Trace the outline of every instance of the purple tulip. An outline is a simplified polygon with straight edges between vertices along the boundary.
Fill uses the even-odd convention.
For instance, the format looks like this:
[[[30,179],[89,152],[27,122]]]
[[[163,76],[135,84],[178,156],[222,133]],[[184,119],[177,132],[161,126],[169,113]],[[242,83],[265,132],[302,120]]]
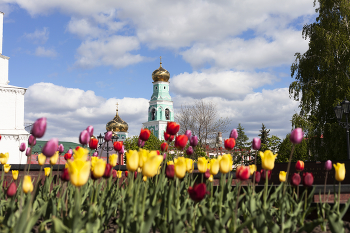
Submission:
[[[139,138],[138,141],[138,146],[141,148],[143,148],[145,143],[145,141],[144,141]]]
[[[32,128],[31,133],[34,137],[39,138],[43,137],[43,136],[45,133],[46,129],[47,121],[45,117],[44,117],[42,118],[41,118],[37,120],[36,121],[33,125]]]
[[[188,138],[188,140],[190,140],[192,132],[191,134],[191,130],[186,130],[185,134]]]
[[[192,147],[193,146],[189,146],[187,150],[186,149],[186,154],[190,156],[191,155],[195,152],[194,151]]]
[[[301,128],[298,128],[294,129],[291,133],[290,137],[290,141],[294,144],[300,144],[302,142],[304,135],[304,134]]]
[[[332,161],[331,160],[327,160],[325,163],[325,170],[329,171],[332,170]]]
[[[80,144],[84,145],[88,144],[90,140],[90,136],[87,130],[83,130],[80,134],[79,139]]]
[[[163,160],[166,160],[167,154],[165,152],[163,155]]]
[[[69,149],[67,153],[71,154],[72,155],[73,154],[73,150],[71,149]]]
[[[113,135],[113,132],[112,131],[108,131],[105,135],[104,139],[106,140],[104,141],[110,141]]]
[[[31,146],[35,146],[36,144],[36,138],[32,135],[30,135],[28,139],[28,144]]]
[[[119,154],[124,154],[125,150],[124,152],[124,144],[119,152],[118,150],[118,154],[121,155]]]
[[[45,156],[50,158],[51,157],[54,155],[58,148],[58,140],[57,138],[53,138],[51,139],[46,143],[42,149],[42,152]]]
[[[238,133],[236,129],[233,129],[230,134],[230,138],[234,138],[236,140],[238,136]]]
[[[58,149],[59,153],[63,153],[64,152],[64,148],[63,144],[60,144],[58,147]]]
[[[94,130],[93,125],[92,127],[91,125],[86,128],[86,129],[88,132],[91,138],[93,136],[93,132]]]
[[[191,137],[190,141],[190,145],[193,147],[195,147],[198,143],[198,137],[195,135]]]
[[[256,137],[257,138],[253,138],[252,145],[252,149],[255,150],[259,150],[261,146],[261,139]]]
[[[96,151],[95,151],[92,156],[95,157],[99,156],[98,155],[98,152]]]
[[[19,148],[20,151],[22,152],[26,150],[26,144],[25,143],[21,143],[20,147]]]
[[[30,156],[31,154],[31,148],[29,146],[26,151],[26,156]]]

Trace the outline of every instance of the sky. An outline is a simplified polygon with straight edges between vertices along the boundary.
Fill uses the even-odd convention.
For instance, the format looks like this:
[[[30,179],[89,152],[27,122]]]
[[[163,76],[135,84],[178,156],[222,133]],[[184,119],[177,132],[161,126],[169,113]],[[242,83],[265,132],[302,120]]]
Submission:
[[[159,67],[159,57],[162,57],[163,67],[170,72],[170,90],[175,110],[198,99],[214,103],[220,116],[230,118],[229,129],[237,128],[240,122],[250,140],[258,135],[263,123],[270,131],[270,135],[275,135],[283,139],[292,129],[290,120],[293,114],[299,112],[298,102],[289,98],[288,88],[293,79],[290,72],[290,68],[295,59],[294,54],[298,52],[303,53],[308,49],[308,41],[302,37],[302,29],[304,25],[315,21],[316,15],[312,0],[264,0],[242,0],[219,1],[193,0],[180,1],[162,0],[137,0],[133,1],[99,0],[1,0],[0,11],[4,12],[3,55],[10,57],[9,64],[9,85],[28,88],[25,97],[25,122],[30,123],[41,117],[47,117],[48,125],[44,140],[55,137],[62,141],[78,142],[79,133],[91,124],[95,127],[94,135],[105,132],[105,124],[115,116],[116,103],[119,102],[119,116],[129,124],[129,136],[138,135],[143,123],[147,121],[147,112],[152,91],[152,72]],[[228,132],[223,134],[224,139],[228,137]]]

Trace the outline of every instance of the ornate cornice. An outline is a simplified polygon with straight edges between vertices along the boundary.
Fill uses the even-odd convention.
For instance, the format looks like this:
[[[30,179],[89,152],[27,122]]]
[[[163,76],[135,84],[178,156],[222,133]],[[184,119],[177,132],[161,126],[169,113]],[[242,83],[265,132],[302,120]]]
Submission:
[[[2,135],[2,140],[20,141],[24,141],[28,140],[29,135],[6,135],[2,134],[1,137]]]
[[[0,87],[0,93],[4,93],[19,94],[24,95],[26,91],[25,89],[18,89],[6,88]]]

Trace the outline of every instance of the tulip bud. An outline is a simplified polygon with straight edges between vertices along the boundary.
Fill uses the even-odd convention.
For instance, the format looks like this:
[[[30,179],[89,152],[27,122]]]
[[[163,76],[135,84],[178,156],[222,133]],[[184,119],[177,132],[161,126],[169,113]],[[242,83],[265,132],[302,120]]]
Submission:
[[[261,172],[257,171],[255,173],[255,183],[259,183],[261,179]]]
[[[163,160],[166,160],[167,154],[165,152],[163,155]]]
[[[261,139],[256,137],[257,138],[253,138],[252,147],[253,150],[259,150],[261,146]]]
[[[29,191],[29,193],[33,191],[33,185],[31,179],[32,178],[28,175],[26,175],[25,177],[24,175],[23,182],[22,186],[23,192],[27,194]]]
[[[98,147],[98,139],[94,138],[91,138],[89,142],[89,148],[93,150],[95,149],[95,151]]]
[[[104,139],[106,140],[104,141],[110,141],[113,135],[113,132],[112,131],[108,131],[105,135]]]
[[[64,148],[63,144],[60,144],[58,147],[58,149],[59,153],[63,153],[64,152]]]
[[[303,185],[307,187],[311,187],[313,185],[314,179],[313,174],[311,173],[305,172],[307,173],[303,173]]]
[[[167,178],[172,179],[174,178],[174,173],[175,173],[174,169],[174,165],[167,165],[166,168],[165,172],[167,177]]]
[[[261,171],[261,175],[264,180],[266,180],[266,170],[262,169]],[[268,170],[268,180],[272,179],[271,178],[272,171],[270,170]]]
[[[198,144],[198,137],[195,135],[193,135],[190,140],[190,144],[193,148],[194,147]]]
[[[89,143],[90,137],[90,136],[87,130],[83,130],[80,134],[79,139],[80,144],[85,145],[87,145]]]
[[[93,136],[93,132],[94,130],[93,125],[92,127],[91,125],[86,128],[86,129],[90,136],[91,138]]]
[[[172,135],[176,135],[180,129],[180,125],[175,122],[168,122],[167,124],[166,133]]]
[[[65,160],[67,160],[71,159],[72,155],[73,154],[66,153],[64,156]]]
[[[99,156],[98,155],[98,152],[96,151],[95,151],[92,156],[95,157]]]
[[[73,150],[71,149],[70,149],[66,152],[72,155],[73,154]]]
[[[239,166],[236,171],[236,178],[241,180],[245,180],[249,179],[250,175],[250,170],[249,166]]]
[[[2,137],[0,134],[0,141]]]
[[[125,171],[125,177],[128,177],[128,171]]]
[[[33,146],[37,145],[36,144],[36,138],[32,135],[30,135],[28,139],[28,145]]]
[[[167,134],[165,130],[164,132],[164,140],[169,142],[173,141],[174,137],[174,135]]]
[[[207,169],[207,170],[204,174],[205,179],[208,179],[209,178],[211,174],[210,173],[210,169]]]
[[[139,137],[142,141],[147,141],[149,138],[151,134],[150,130],[146,128],[145,129],[141,129]]]
[[[205,198],[206,193],[207,195],[206,185],[203,183],[199,183],[201,184],[197,184],[193,187],[190,187],[188,188],[188,192],[190,197],[193,201],[198,202]]]
[[[175,140],[175,147],[179,149],[183,150],[186,145],[188,141],[188,140],[187,136],[183,135],[180,135],[176,137]]]
[[[110,164],[106,164],[104,175],[102,175],[106,178],[109,178],[111,176],[111,172],[113,168]]]
[[[141,148],[143,148],[145,144],[145,140],[144,142],[143,140],[139,138],[138,141],[138,146]]]
[[[290,141],[294,144],[300,144],[302,142],[304,135],[304,134],[301,128],[298,128],[294,129],[291,133],[290,137]]]
[[[7,190],[7,195],[8,197],[12,197],[16,194],[17,190],[16,184],[13,182],[12,182]]]
[[[186,130],[184,135],[186,135],[188,139],[189,140],[190,140],[192,132],[191,134],[191,130]]]
[[[17,180],[18,178],[19,171],[17,170],[12,170],[12,174],[13,180]]]
[[[49,177],[48,176],[50,175],[50,171],[51,171],[50,167],[45,167],[44,170],[45,176]]]
[[[57,138],[53,138],[51,139],[46,143],[42,149],[42,153],[47,157],[52,157],[55,153],[57,151],[58,145],[58,140]]]
[[[284,171],[280,171],[279,178],[280,182],[285,182],[286,180],[286,172]]]
[[[331,160],[327,160],[325,163],[325,170],[329,171],[332,170],[332,161]]]
[[[112,172],[113,179],[117,177],[117,171],[113,169]]]
[[[191,155],[195,152],[194,151],[192,147],[193,146],[189,146],[186,151],[186,154],[190,156]]]
[[[45,117],[44,117],[42,118],[41,118],[37,120],[36,121],[33,125],[31,130],[31,134],[36,138],[40,138],[44,136],[46,129],[47,121]]]
[[[236,129],[233,129],[230,134],[230,138],[234,138],[236,140],[238,136],[238,133]]]
[[[291,185],[296,186],[298,186],[300,184],[301,180],[301,178],[299,174],[298,173],[294,173],[291,178]]]
[[[31,148],[29,146],[26,151],[26,155],[27,157],[31,155]]]
[[[117,141],[113,143],[114,149],[116,151],[120,151],[121,150],[123,145],[123,141]]]
[[[165,151],[164,152],[168,151],[168,144],[165,142],[164,141],[161,145],[161,151]]]
[[[335,179],[339,182],[343,181],[345,178],[346,171],[345,166],[345,164],[343,163],[335,163],[337,164],[333,164],[333,166],[335,169]]]
[[[64,169],[61,174],[61,180],[64,181],[69,181],[70,177],[69,178],[69,173],[68,168],[64,168]]]
[[[235,144],[235,139],[233,138],[228,138],[230,139],[226,139],[224,142],[224,145],[227,150],[232,150],[234,148]]]
[[[25,143],[21,143],[19,149],[22,153],[24,151],[26,150],[26,144]]]
[[[118,151],[118,153],[119,155],[124,154],[125,150],[124,152],[124,145],[122,145],[122,147],[120,151]]]
[[[299,160],[298,160],[295,165],[295,169],[299,172],[304,170],[304,162]]]

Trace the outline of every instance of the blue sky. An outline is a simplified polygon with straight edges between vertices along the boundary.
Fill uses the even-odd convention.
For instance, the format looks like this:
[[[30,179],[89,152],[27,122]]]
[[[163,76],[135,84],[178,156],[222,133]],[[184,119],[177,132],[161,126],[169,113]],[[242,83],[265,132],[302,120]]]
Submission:
[[[152,72],[159,67],[159,56],[162,56],[163,67],[171,73],[170,85],[175,111],[182,105],[202,98],[215,104],[221,116],[231,118],[230,130],[241,123],[250,139],[257,136],[263,122],[272,134],[283,138],[291,129],[290,119],[297,110],[298,103],[288,97],[288,86],[293,80],[290,76],[290,68],[296,52],[306,52],[309,43],[302,38],[301,32],[303,24],[313,22],[316,17],[312,0],[286,1],[270,0],[262,2],[257,0],[243,1],[116,1],[50,0],[8,0],[0,2],[0,11],[4,11],[3,55],[10,57],[9,68],[9,84],[28,88],[25,98],[25,122],[32,122],[42,116],[48,117],[48,130],[44,140],[57,136],[60,140],[77,141],[78,134],[89,125],[94,125],[96,132],[103,132],[106,123],[114,117],[116,101],[120,104],[120,115],[129,125],[129,136],[138,134],[143,122],[147,121],[148,101],[152,94]]]

